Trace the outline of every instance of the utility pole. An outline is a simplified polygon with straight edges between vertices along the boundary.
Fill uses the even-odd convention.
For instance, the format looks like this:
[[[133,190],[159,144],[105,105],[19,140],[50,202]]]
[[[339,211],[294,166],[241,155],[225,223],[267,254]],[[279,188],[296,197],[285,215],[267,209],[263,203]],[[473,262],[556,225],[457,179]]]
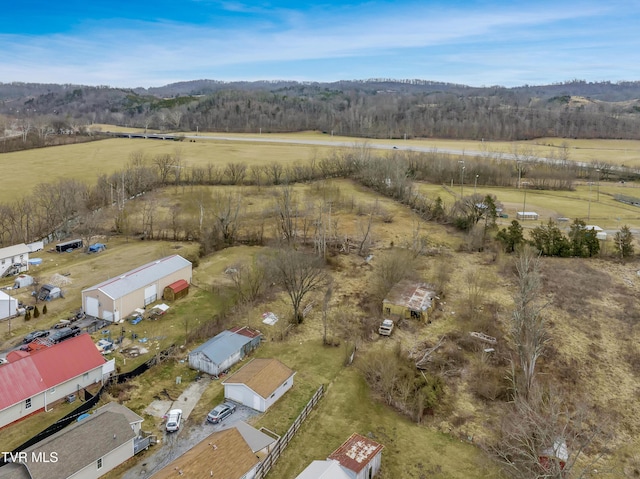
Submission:
[[[477,174],[475,175],[474,190],[474,195],[478,194],[477,193],[477,183],[479,175]]]
[[[464,196],[463,188],[464,186],[464,175],[465,165],[464,160],[459,160],[458,163],[461,164],[461,171],[460,175],[461,179],[461,200]]]

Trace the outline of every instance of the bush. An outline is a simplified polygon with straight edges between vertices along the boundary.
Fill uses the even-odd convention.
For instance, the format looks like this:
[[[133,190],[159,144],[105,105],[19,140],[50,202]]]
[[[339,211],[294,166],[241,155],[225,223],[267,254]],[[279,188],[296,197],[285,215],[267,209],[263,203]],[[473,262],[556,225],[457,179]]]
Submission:
[[[43,307],[42,314],[45,315],[47,314],[47,308],[46,303]]]
[[[38,318],[40,316],[40,312],[37,306],[35,306],[33,312],[33,316],[34,318]]]

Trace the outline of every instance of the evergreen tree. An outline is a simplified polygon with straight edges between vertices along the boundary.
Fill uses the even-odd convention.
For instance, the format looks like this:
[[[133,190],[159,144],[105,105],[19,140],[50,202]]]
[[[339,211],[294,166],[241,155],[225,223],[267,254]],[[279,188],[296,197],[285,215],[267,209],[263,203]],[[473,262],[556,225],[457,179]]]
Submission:
[[[508,228],[504,228],[498,232],[496,237],[502,244],[506,252],[511,253],[515,252],[520,245],[524,243],[523,228],[517,220],[513,220]]]
[[[33,312],[33,316],[34,318],[38,318],[40,316],[40,312],[37,306],[37,304],[34,308]]]

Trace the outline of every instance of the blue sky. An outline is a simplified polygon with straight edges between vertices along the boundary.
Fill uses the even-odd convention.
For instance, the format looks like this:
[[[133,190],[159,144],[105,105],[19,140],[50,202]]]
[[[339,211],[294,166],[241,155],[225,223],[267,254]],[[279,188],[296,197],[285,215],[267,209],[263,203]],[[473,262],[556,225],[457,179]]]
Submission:
[[[123,87],[149,87],[196,79],[329,81],[378,78],[433,80],[477,86],[500,85],[509,86],[545,84],[570,80],[605,81],[640,81],[640,1],[554,1],[456,0],[308,2],[270,1],[259,2],[200,0],[107,0],[80,1],[22,0],[5,5],[0,12],[0,82],[66,83]]]

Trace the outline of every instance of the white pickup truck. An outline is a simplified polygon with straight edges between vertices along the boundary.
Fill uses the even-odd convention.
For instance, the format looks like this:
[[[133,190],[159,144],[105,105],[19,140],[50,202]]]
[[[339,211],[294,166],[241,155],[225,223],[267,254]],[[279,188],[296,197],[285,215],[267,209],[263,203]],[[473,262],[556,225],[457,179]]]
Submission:
[[[385,336],[390,336],[394,328],[394,322],[390,319],[384,319],[378,330],[379,334]]]

